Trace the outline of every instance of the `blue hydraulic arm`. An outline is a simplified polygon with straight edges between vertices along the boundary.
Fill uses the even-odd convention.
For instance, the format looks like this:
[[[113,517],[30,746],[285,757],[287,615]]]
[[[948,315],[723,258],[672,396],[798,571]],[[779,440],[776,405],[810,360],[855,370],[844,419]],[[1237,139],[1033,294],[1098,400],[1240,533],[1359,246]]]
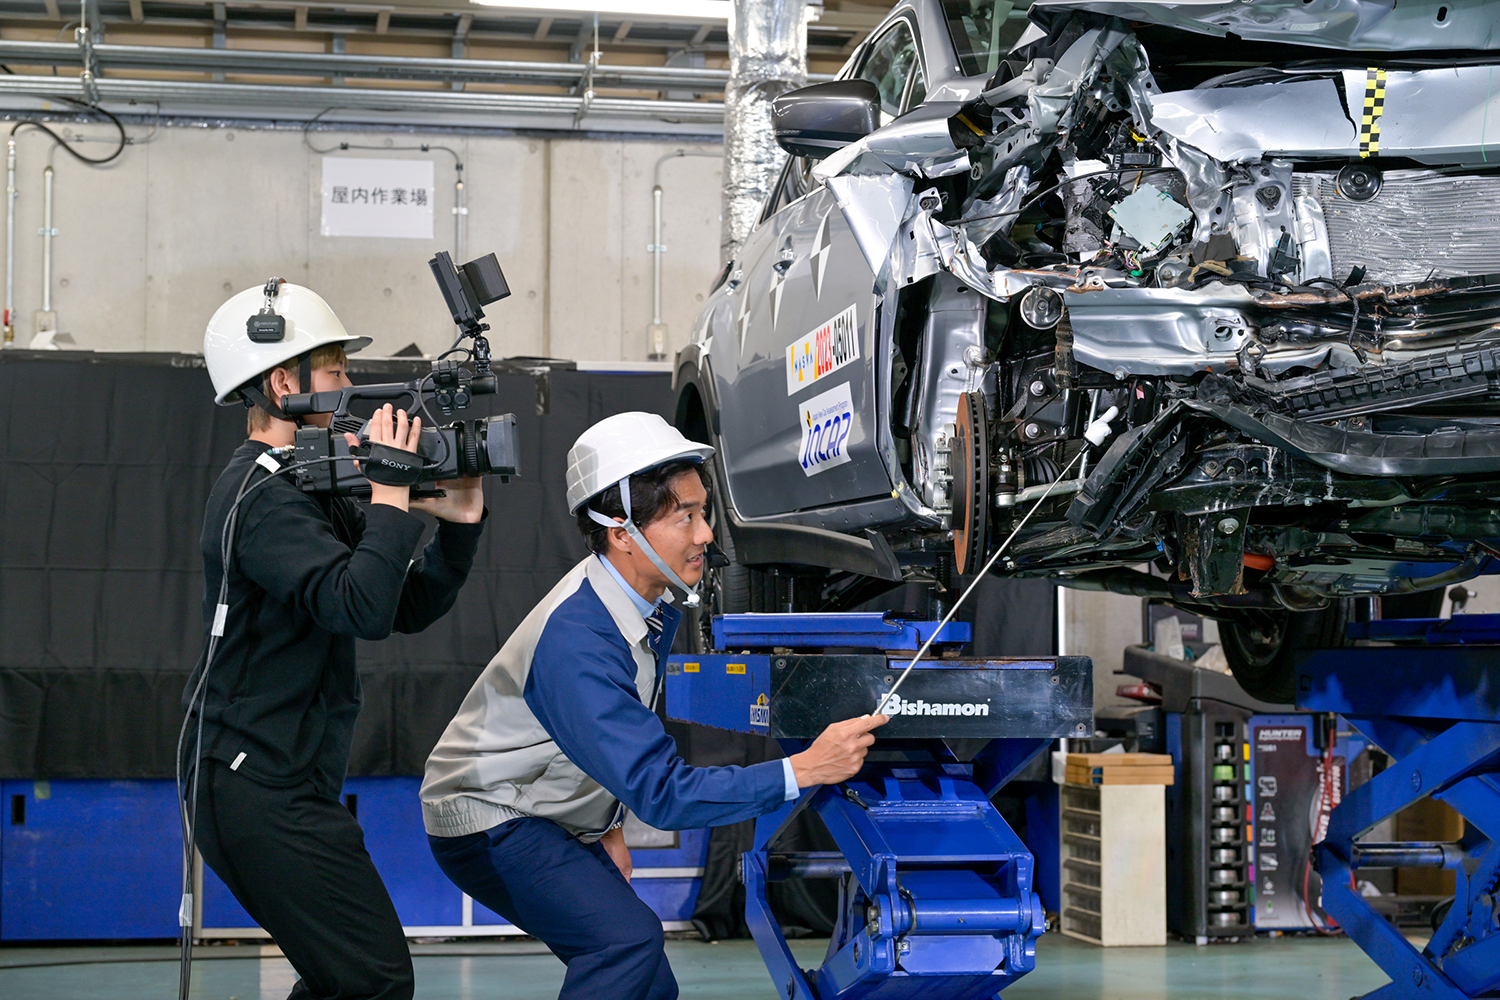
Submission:
[[[1500,991],[1500,914],[1495,903],[1500,887],[1500,849],[1494,841],[1500,824],[1500,644],[1500,617],[1473,615],[1446,622],[1372,622],[1351,630],[1353,637],[1424,643],[1416,646],[1325,650],[1306,654],[1299,663],[1299,708],[1338,713],[1394,759],[1390,767],[1350,793],[1333,811],[1326,837],[1314,855],[1323,881],[1323,907],[1393,981],[1365,999],[1419,998],[1468,1000]],[[1355,868],[1424,865],[1454,868],[1457,890],[1454,904],[1426,946],[1419,951],[1351,887]],[[1448,803],[1468,820],[1470,834],[1458,844],[1370,844],[1358,839],[1383,819],[1427,796]]]

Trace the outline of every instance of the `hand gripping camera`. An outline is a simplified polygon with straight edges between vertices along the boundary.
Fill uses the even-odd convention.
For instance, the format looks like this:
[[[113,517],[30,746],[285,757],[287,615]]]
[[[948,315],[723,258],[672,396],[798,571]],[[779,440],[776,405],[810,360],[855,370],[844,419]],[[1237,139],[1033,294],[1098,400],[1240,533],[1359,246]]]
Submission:
[[[367,498],[371,482],[412,487],[412,497],[441,495],[441,491],[418,489],[421,484],[481,475],[499,475],[503,483],[517,473],[514,415],[508,414],[438,425],[429,402],[445,417],[470,405],[474,396],[496,393],[497,384],[491,369],[483,307],[511,294],[494,254],[455,267],[449,253],[439,252],[429,263],[460,334],[454,346],[435,362],[431,373],[410,382],[353,386],[330,392],[291,394],[283,399],[282,408],[290,417],[323,412],[333,414],[330,429],[302,426],[295,433],[295,459],[299,484],[305,492]],[[349,405],[357,400],[395,403],[411,414],[425,416],[416,454],[368,442],[369,421],[350,416]],[[354,432],[361,446],[351,450],[343,434]],[[446,360],[459,352],[468,356],[461,361]],[[473,342],[470,348],[460,346],[466,338]]]

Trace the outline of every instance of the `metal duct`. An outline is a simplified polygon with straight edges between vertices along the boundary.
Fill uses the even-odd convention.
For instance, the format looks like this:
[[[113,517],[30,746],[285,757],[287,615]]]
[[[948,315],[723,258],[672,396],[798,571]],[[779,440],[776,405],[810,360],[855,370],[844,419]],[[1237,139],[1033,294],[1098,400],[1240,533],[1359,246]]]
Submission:
[[[728,24],[730,71],[724,102],[724,175],[721,256],[725,261],[734,258],[751,230],[785,157],[774,139],[771,127],[771,103],[777,96],[806,84],[806,49],[805,0],[734,0]]]

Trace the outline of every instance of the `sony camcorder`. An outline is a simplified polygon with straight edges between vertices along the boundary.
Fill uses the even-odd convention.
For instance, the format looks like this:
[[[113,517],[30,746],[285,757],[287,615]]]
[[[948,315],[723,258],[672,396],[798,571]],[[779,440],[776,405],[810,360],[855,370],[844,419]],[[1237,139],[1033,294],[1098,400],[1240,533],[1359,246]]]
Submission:
[[[300,426],[295,437],[297,471],[299,485],[306,492],[357,497],[369,496],[371,482],[411,486],[413,497],[441,495],[441,490],[419,488],[424,484],[473,476],[499,475],[504,482],[518,471],[513,413],[437,425],[433,407],[444,417],[469,406],[474,396],[496,393],[497,383],[491,369],[483,307],[511,294],[493,253],[457,267],[447,252],[440,252],[429,263],[460,334],[454,346],[433,363],[432,372],[409,382],[352,386],[329,392],[292,394],[284,397],[281,406],[290,417],[325,412],[333,415],[330,428]],[[368,442],[369,421],[349,415],[350,404],[357,400],[391,402],[424,421],[416,454]],[[351,450],[344,433],[354,433],[361,445]],[[446,360],[459,352],[468,356],[462,361]],[[472,347],[460,346],[465,339],[472,339]]]

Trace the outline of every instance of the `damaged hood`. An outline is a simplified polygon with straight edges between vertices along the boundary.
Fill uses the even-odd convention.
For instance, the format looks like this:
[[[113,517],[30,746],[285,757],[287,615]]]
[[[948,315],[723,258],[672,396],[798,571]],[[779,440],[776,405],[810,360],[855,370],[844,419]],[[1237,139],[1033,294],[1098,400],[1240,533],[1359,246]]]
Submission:
[[[1146,0],[1035,0],[1030,9],[1032,20],[1045,26],[1075,10],[1084,10],[1136,22],[1143,22],[1219,36],[1234,35],[1247,40],[1305,45],[1329,49],[1400,52],[1443,50],[1500,51],[1500,3],[1461,5],[1448,0],[1361,0],[1316,0],[1310,3],[1288,3],[1283,0],[1156,2]]]

